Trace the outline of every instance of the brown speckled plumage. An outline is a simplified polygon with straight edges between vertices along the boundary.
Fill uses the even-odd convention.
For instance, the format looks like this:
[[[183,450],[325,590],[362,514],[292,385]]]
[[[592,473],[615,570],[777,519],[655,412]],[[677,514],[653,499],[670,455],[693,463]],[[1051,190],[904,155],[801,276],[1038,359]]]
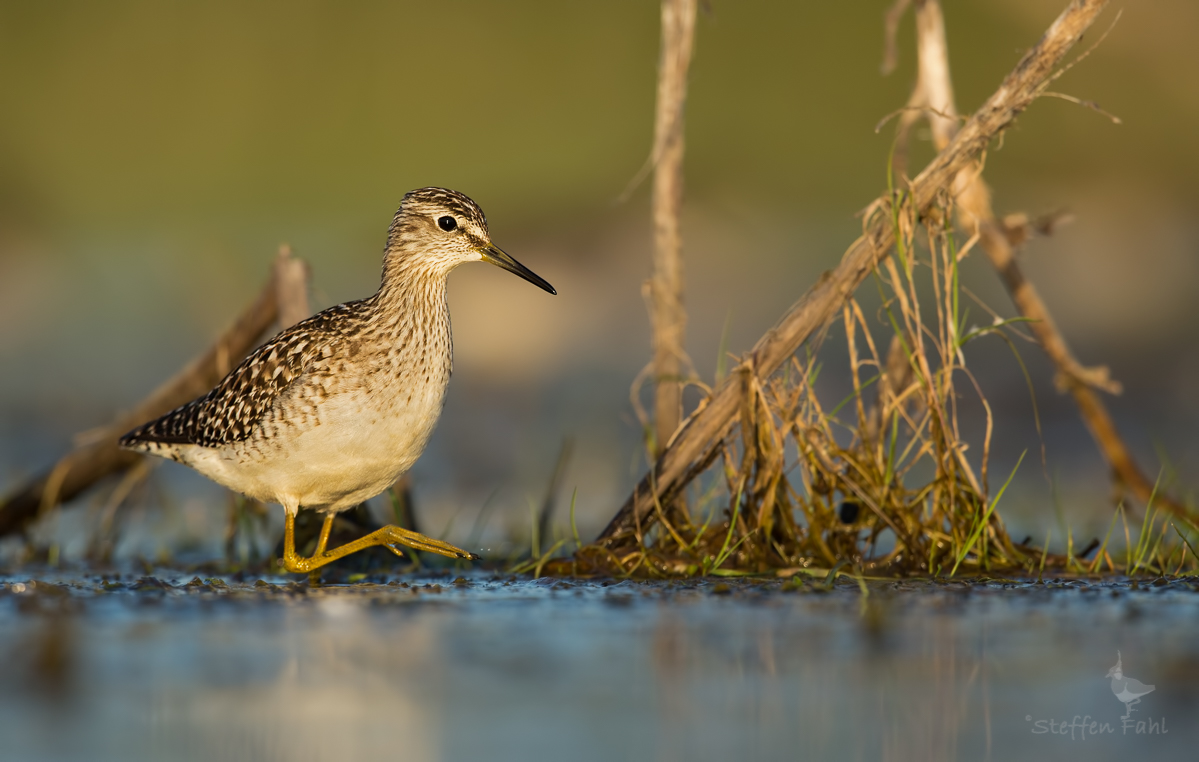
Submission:
[[[369,298],[334,306],[285,330],[251,354],[208,394],[122,436],[122,447],[174,459],[231,488],[263,501],[281,503],[291,516],[301,506],[333,512],[349,508],[387,488],[418,458],[438,417],[452,368],[452,341],[446,293],[447,274],[461,262],[487,259],[553,292],[552,287],[491,245],[483,212],[466,196],[446,189],[426,188],[407,193],[390,227],[380,289]]]

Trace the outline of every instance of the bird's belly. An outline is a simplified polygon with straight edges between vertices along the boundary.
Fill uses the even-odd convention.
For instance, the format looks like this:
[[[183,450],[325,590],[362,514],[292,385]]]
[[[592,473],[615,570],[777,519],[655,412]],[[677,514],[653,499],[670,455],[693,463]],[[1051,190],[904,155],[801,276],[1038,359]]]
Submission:
[[[440,414],[443,393],[433,390],[402,405],[389,403],[390,395],[351,392],[334,395],[323,401],[315,417],[290,429],[285,436],[252,438],[239,446],[213,455],[222,462],[188,464],[222,484],[262,501],[337,511],[347,509],[384,491],[412,466],[420,456]]]

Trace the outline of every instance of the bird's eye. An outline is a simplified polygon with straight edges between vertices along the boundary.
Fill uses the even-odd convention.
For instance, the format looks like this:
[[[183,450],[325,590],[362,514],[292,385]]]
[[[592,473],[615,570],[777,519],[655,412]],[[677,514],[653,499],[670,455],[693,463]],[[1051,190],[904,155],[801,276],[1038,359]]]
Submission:
[[[444,231],[449,232],[457,228],[457,222],[455,218],[451,216],[442,216],[437,221],[440,228]]]

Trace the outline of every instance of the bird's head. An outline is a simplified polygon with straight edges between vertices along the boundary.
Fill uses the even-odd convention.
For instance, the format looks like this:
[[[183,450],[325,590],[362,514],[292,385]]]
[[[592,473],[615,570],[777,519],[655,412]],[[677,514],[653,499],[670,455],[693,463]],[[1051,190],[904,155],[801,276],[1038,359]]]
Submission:
[[[552,294],[557,294],[552,286],[491,242],[485,216],[480,208],[472,199],[455,191],[433,186],[410,191],[405,195],[389,229],[387,251],[388,265],[405,270],[412,268],[446,274],[461,263],[483,260],[515,274]]]

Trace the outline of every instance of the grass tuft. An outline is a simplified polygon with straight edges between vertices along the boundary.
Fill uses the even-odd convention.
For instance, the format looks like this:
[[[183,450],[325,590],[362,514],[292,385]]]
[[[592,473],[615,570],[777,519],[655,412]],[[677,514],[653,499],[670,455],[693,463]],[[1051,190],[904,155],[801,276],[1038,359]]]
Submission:
[[[1010,338],[1025,320],[998,318],[982,329],[969,327],[958,266],[962,255],[951,226],[952,208],[942,207],[925,219],[916,219],[906,193],[889,177],[891,205],[872,211],[889,219],[897,245],[873,272],[881,299],[876,321],[870,321],[856,299],[847,300],[842,313],[851,389],[838,391],[830,408],[815,390],[821,367],[821,344],[810,346],[772,377],[763,380],[744,362],[726,371],[741,382],[739,432],[724,441],[715,460],[692,481],[691,505],[670,512],[656,505],[655,522],[639,539],[619,548],[582,545],[571,559],[540,565],[554,572],[658,576],[777,574],[792,576],[807,570],[827,570],[831,580],[846,566],[857,575],[967,575],[1011,571],[1075,570],[1081,572],[1162,573],[1176,554],[1178,570],[1198,568],[1199,562],[1187,539],[1195,527],[1175,528],[1182,544],[1173,541],[1163,516],[1150,503],[1135,539],[1122,506],[1115,512],[1125,521],[1125,557],[1122,564],[1112,560],[1108,546],[1116,516],[1092,562],[1074,557],[1073,534],[1065,527],[1066,555],[1054,555],[1048,548],[1012,542],[997,507],[1027,452],[995,493],[988,486],[994,418],[989,404],[967,362],[973,341],[995,335],[1008,343],[1026,381],[1029,376]],[[981,436],[971,443],[963,438],[959,418],[966,405],[982,414]],[[1039,435],[1040,421],[1034,398],[1033,409]],[[670,498],[684,503],[687,494]]]

